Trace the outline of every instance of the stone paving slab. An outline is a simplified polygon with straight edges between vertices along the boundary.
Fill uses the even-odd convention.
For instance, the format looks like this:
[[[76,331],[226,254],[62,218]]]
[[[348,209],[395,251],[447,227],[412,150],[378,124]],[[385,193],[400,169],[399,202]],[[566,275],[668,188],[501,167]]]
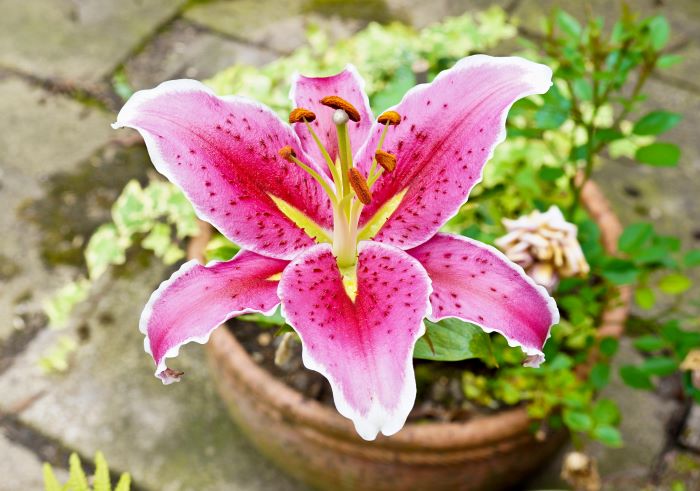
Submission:
[[[277,57],[275,53],[267,49],[242,43],[210,32],[202,32],[202,29],[186,21],[177,20],[167,30],[159,35],[143,50],[125,64],[125,73],[130,86],[136,90],[152,87],[165,80],[180,78],[191,78],[203,80],[236,63],[258,66],[271,62]]]
[[[44,330],[10,369],[0,376],[0,411],[7,411],[40,394],[44,394],[18,416],[20,421],[84,455],[94,455],[95,451],[102,450],[114,471],[128,470],[142,489],[157,491],[217,491],[260,490],[290,491],[305,489],[284,476],[256,453],[229,419],[215,392],[205,361],[202,347],[195,344],[183,349],[176,366],[187,373],[181,383],[165,387],[153,375],[152,361],[143,351],[143,338],[137,327],[140,311],[151,292],[168,272],[161,265],[155,264],[146,268],[134,267],[108,287],[104,296],[91,304],[86,322],[90,338],[78,349],[68,374],[47,376],[38,369],[37,358],[57,340],[58,332]]]
[[[420,0],[387,0],[386,2],[394,18],[408,23],[419,29],[424,27],[434,22],[438,22],[447,16],[458,16],[468,12],[475,12],[483,10],[495,5],[499,6],[504,9],[508,9],[511,5],[515,4],[515,0],[434,0],[430,1]]]
[[[0,477],[0,491],[37,491],[43,489],[42,467],[42,463],[33,452],[8,440],[0,429]],[[67,471],[60,469],[54,469],[54,474],[61,483],[66,482],[68,477]]]
[[[2,117],[0,121],[0,169],[19,169],[23,174],[36,178],[42,178],[56,172],[69,170],[78,162],[84,160],[114,137],[114,132],[110,126],[114,116],[104,111],[86,106],[68,97],[56,95],[35,87],[18,78],[10,77],[0,81],[0,113]],[[0,37],[4,30],[0,26]],[[3,51],[0,45],[0,57]]]
[[[197,5],[185,11],[184,18],[200,25],[247,43],[264,46],[280,53],[289,53],[304,43],[307,27],[313,24],[322,26],[331,33],[333,39],[339,39],[350,35],[361,27],[362,23],[352,19],[328,18],[305,12],[303,0],[290,0],[282,2],[262,2],[255,0],[222,1],[220,0]]]
[[[26,328],[30,318],[35,320],[43,297],[67,280],[67,271],[59,270],[49,271],[40,258],[40,232],[27,224],[19,215],[22,206],[43,196],[40,181],[58,172],[67,172],[75,169],[80,161],[86,159],[98,148],[104,145],[114,133],[109,126],[112,116],[99,110],[86,107],[66,97],[53,95],[15,78],[0,79],[0,115],[0,205],[3,211],[0,215],[0,228],[4,237],[0,244],[0,314],[0,345],[11,335]]]
[[[0,0],[0,65],[43,78],[59,78],[74,82],[78,85],[97,82],[110,75],[113,69],[135,48],[163,23],[177,13],[186,0],[86,0],[77,2],[68,0]]]

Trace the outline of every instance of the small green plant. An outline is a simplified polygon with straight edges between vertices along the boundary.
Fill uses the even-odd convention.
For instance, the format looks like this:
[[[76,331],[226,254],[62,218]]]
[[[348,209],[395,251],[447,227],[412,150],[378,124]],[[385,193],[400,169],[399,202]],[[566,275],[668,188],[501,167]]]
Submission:
[[[108,465],[102,453],[98,451],[95,456],[95,472],[92,480],[92,488],[84,471],[79,457],[74,452],[69,459],[69,464],[70,468],[68,481],[63,485],[59,483],[50,464],[45,463],[43,467],[43,472],[45,491],[112,491],[130,491],[131,479],[128,473],[122,474],[116,486],[112,488]]]

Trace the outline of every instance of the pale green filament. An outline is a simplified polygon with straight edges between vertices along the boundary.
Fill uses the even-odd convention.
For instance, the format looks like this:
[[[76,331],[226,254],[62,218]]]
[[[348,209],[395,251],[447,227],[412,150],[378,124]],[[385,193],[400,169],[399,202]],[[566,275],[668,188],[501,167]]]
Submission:
[[[313,169],[307,165],[302,162],[291,154],[288,158],[293,162],[299,166],[309,174],[321,185],[324,190],[328,195],[333,205],[333,206],[337,206],[338,201],[337,197],[335,193],[320,175]]]
[[[334,183],[337,187],[340,180],[338,174],[338,170],[336,166],[325,147],[323,145],[309,122],[305,118],[304,122],[307,128],[315,142],[317,146],[320,150],[327,164],[332,176]]]
[[[308,231],[317,242],[331,242],[335,257],[344,279],[344,284],[349,295],[353,300],[357,284],[350,280],[356,276],[357,252],[357,242],[370,238],[376,234],[388,217],[396,208],[405,194],[404,190],[379,209],[377,213],[381,218],[373,217],[362,230],[358,230],[359,222],[364,205],[357,197],[349,183],[348,172],[354,165],[351,144],[347,125],[349,120],[348,114],[343,109],[336,109],[333,118],[336,128],[338,148],[338,159],[334,162],[309,122],[304,120],[305,125],[324,158],[331,174],[335,188],[335,192],[318,172],[292,155],[287,158],[308,173],[319,183],[330,198],[333,208],[333,231],[332,238],[326,235],[320,227],[316,229],[307,225]],[[384,170],[374,157],[366,180],[370,190],[382,174]],[[284,214],[291,213],[301,223],[306,216],[286,203],[275,201]],[[381,151],[390,125],[386,124],[380,136],[377,149]]]

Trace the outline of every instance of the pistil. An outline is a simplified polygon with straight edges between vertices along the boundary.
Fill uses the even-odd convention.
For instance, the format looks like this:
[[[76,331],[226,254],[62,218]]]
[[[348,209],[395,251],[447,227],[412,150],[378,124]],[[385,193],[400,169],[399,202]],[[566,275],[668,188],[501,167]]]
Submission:
[[[340,173],[342,180],[342,188],[341,195],[344,197],[350,193],[350,189],[348,179],[348,172],[352,164],[352,157],[349,158],[349,146],[350,148],[349,133],[347,127],[347,123],[349,120],[349,115],[342,109],[336,109],[333,116],[333,121],[336,126],[338,146],[338,151],[340,163]]]

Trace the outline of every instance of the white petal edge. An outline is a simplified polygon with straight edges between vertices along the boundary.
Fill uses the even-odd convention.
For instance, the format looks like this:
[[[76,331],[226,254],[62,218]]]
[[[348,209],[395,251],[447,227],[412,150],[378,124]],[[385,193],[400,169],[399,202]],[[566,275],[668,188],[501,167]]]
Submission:
[[[225,316],[210,329],[208,333],[202,336],[194,336],[187,338],[180,343],[166,351],[165,355],[157,365],[154,375],[161,380],[164,385],[168,385],[172,383],[180,381],[180,377],[174,377],[167,375],[166,368],[167,370],[166,359],[178,357],[180,348],[184,345],[193,342],[204,345],[208,342],[212,332],[228,320],[239,315],[251,313],[260,313],[266,316],[273,315],[279,304],[266,311],[262,311],[258,309],[250,308],[243,309],[230,312]],[[151,295],[142,312],[139,322],[139,330],[145,336],[144,341],[144,349],[147,354],[152,355],[148,333],[148,323],[152,315],[155,302],[160,299],[163,294],[175,281],[195,267],[201,265],[197,260],[193,259],[183,264],[177,271],[172,274],[170,278],[162,282],[159,286]],[[227,261],[211,261],[204,266],[209,267]],[[241,250],[239,254],[245,251]]]

